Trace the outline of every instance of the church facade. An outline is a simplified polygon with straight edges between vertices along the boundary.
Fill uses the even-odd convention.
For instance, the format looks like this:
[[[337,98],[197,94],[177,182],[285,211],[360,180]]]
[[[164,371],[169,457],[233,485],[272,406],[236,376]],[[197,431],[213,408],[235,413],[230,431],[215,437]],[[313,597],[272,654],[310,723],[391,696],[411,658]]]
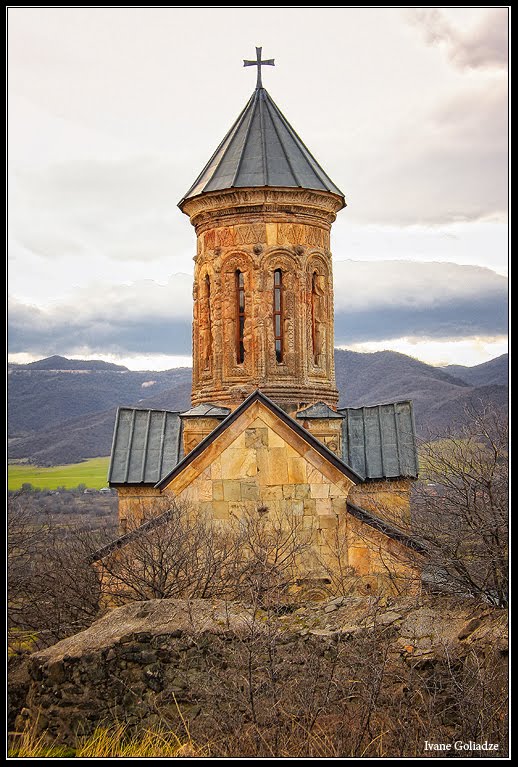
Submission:
[[[196,231],[193,301],[193,376],[191,409],[184,413],[140,408],[120,408],[116,418],[109,476],[110,486],[118,488],[120,533],[151,517],[158,498],[168,498],[223,525],[243,515],[269,512],[300,517],[311,532],[314,555],[301,564],[301,581],[325,581],[317,563],[329,559],[333,541],[340,539],[352,580],[373,592],[383,591],[397,580],[415,583],[417,543],[410,534],[410,487],[418,472],[412,404],[406,401],[340,409],[334,369],[333,283],[330,233],[337,214],[346,205],[344,195],[325,173],[262,86],[260,48],[258,68],[258,87],[179,206]],[[96,558],[113,555],[110,547]]]

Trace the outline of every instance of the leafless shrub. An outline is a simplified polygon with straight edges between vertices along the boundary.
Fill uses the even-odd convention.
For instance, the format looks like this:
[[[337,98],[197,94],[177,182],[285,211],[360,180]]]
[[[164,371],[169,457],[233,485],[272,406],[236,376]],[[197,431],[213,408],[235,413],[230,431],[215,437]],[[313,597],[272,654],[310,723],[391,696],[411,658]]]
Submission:
[[[207,737],[213,756],[227,757],[314,758],[431,756],[425,752],[425,740],[448,743],[455,740],[499,743],[498,757],[506,753],[506,659],[496,650],[488,654],[472,651],[464,654],[445,645],[423,656],[405,657],[403,648],[395,643],[395,631],[377,620],[383,613],[383,606],[372,600],[365,612],[365,628],[350,634],[338,631],[302,631],[298,637],[286,628],[283,617],[269,609],[254,612],[239,638],[221,645],[216,663],[207,656],[205,699],[203,707],[208,713],[195,719],[190,726],[197,739]],[[474,756],[471,751],[463,751],[459,756]]]
[[[227,521],[221,524],[173,500],[164,498],[155,503],[152,516],[144,525],[129,519],[123,545],[104,556],[100,562],[104,593],[114,605],[129,601],[157,598],[191,598],[222,597],[247,600],[257,604],[282,603],[297,579],[302,555],[309,545],[308,533],[302,529],[302,518],[283,514],[271,514],[264,508]]]
[[[472,595],[498,606],[506,606],[508,601],[508,450],[507,423],[500,414],[489,408],[484,410],[470,409],[469,422],[460,433],[450,433],[442,439],[421,444],[422,479],[416,488],[413,501],[413,528],[428,550],[428,576],[435,587],[442,587],[455,593]]]
[[[34,504],[34,498],[22,493],[10,495],[8,505],[8,621],[10,643],[17,648],[20,638],[27,635],[31,638],[26,649],[51,644],[90,625],[99,613],[100,587],[98,577],[88,562],[88,556],[114,534],[112,525],[93,529],[90,521],[75,517],[73,523],[63,523],[61,515],[56,519],[48,510]]]

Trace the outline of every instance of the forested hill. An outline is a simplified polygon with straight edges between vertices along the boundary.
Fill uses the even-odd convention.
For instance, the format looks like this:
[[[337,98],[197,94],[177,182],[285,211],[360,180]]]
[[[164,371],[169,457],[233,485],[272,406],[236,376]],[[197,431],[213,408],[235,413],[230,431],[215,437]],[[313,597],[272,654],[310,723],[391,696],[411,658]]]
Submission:
[[[191,368],[177,368],[166,371],[131,371],[124,367],[96,360],[71,360],[57,355],[30,364],[9,366],[8,407],[9,458],[26,460],[43,465],[72,463],[86,458],[109,454],[116,407],[120,405],[136,405],[182,411],[190,406]],[[462,366],[434,367],[408,356],[390,351],[363,353],[335,350],[336,375],[341,405],[358,406],[407,399],[414,401],[416,425],[420,436],[435,435],[462,422],[467,405],[481,406],[491,402],[499,408],[507,407],[507,354],[472,368]]]

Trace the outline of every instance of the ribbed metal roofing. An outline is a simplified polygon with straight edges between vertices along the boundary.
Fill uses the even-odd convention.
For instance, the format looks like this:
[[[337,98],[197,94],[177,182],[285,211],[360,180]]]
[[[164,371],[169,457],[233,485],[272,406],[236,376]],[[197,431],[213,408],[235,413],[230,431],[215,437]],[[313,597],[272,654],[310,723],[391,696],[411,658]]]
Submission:
[[[119,408],[116,419],[108,479],[110,484],[155,484],[182,459],[181,417],[179,413],[169,411],[131,408]]]
[[[343,418],[342,414],[331,409],[328,405],[323,402],[318,402],[309,406],[303,410],[298,411],[296,417],[299,419],[316,419],[329,418],[333,419]]]
[[[264,88],[257,88],[241,113],[201,173],[180,203],[203,193],[241,187],[292,187],[331,192],[343,198],[343,194],[327,175],[307,148]]]
[[[417,477],[419,470],[412,405],[411,401],[403,401],[394,403],[357,408],[344,408],[337,411],[344,416],[342,428],[343,460],[354,470],[369,479],[376,479],[402,477]]]
[[[211,403],[202,403],[181,414],[182,418],[187,417],[206,417],[223,418],[229,415],[231,408],[218,406]]]
[[[166,485],[187,466],[206,450],[209,445],[234,423],[238,420],[247,409],[256,402],[260,402],[307,442],[319,453],[356,484],[365,478],[356,472],[309,431],[305,429],[294,419],[287,414],[276,404],[259,390],[255,390],[226,418],[208,435],[195,446],[184,458],[181,462],[173,466],[170,472],[159,481],[156,486],[161,489]]]
[[[409,400],[393,403],[357,408],[344,408],[332,413],[334,418],[342,417],[342,461],[358,478],[377,479],[404,477],[418,477],[418,462],[412,404]],[[184,414],[168,411],[131,408],[119,408],[116,419],[108,480],[112,484],[156,484],[167,477],[183,459],[182,442],[182,418],[186,415],[210,415],[224,419],[227,409],[209,405],[202,405]],[[320,403],[299,413],[298,417],[330,417],[327,406]],[[259,392],[255,392],[251,397],[259,397],[277,411],[277,407]],[[236,417],[251,400],[250,396],[234,413]],[[320,444],[309,432],[305,432],[314,442]],[[289,423],[300,427],[290,418]]]

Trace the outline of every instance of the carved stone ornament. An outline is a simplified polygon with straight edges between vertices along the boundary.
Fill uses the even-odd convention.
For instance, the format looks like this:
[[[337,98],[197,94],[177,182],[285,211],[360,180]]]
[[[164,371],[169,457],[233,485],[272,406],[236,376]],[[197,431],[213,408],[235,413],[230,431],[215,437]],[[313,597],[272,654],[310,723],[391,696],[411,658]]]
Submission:
[[[331,261],[328,256],[331,224],[343,202],[335,195],[321,191],[270,188],[266,189],[238,189],[204,194],[183,202],[182,210],[190,216],[197,232],[198,256],[195,272],[196,295],[193,330],[193,405],[206,402],[235,407],[248,394],[258,388],[290,412],[301,405],[322,401],[334,407],[339,400],[334,377]]]

